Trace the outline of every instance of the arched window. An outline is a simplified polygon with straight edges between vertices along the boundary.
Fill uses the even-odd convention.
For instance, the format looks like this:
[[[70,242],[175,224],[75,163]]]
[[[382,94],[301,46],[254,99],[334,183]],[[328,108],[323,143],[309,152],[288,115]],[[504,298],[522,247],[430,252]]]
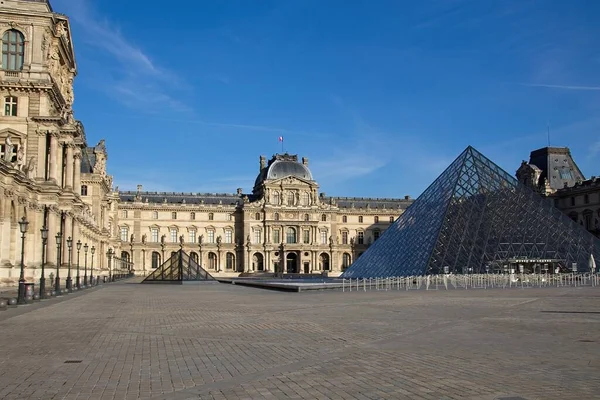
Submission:
[[[279,213],[274,213],[274,219],[275,221],[279,221]]]
[[[322,214],[321,219],[322,222],[328,221],[327,220],[326,214]]]
[[[159,267],[161,263],[161,257],[160,253],[159,253],[155,251],[155,252],[152,253],[152,268],[155,269]]]
[[[287,233],[286,242],[292,244],[292,243],[296,243],[296,230],[293,228],[291,227],[287,229]]]
[[[343,223],[347,223],[347,216],[342,216],[342,221]]]
[[[195,220],[196,217],[195,212],[191,212],[190,214],[190,218],[191,220]]]
[[[83,196],[87,196],[88,192],[88,188],[87,185],[82,185],[81,188],[81,195]]]
[[[197,265],[198,263],[198,259],[199,261],[198,254],[199,253],[194,252],[190,252],[190,256],[191,260],[193,260]]]
[[[310,218],[309,214],[305,214],[304,217],[304,221],[309,221],[310,219]]]
[[[347,269],[350,266],[351,262],[351,258],[350,254],[346,253],[343,254],[342,263],[342,269],[343,271]]]
[[[308,192],[304,192],[303,195],[303,199],[302,201],[304,206],[310,205],[310,194]]]
[[[122,259],[128,262],[130,261],[130,254],[126,251],[122,251],[121,254],[121,259]]]
[[[275,191],[274,193],[273,191],[273,204],[278,205],[280,204],[280,196],[279,192]]]
[[[287,201],[288,205],[294,205],[295,203],[295,194],[293,192],[289,192],[287,197]]]
[[[226,255],[226,268],[227,270],[231,270],[234,269],[235,263],[235,258],[233,253],[229,253],[229,251]]]
[[[208,254],[208,264],[209,269],[216,270],[217,266],[217,258],[216,254],[211,252],[211,253]]]
[[[255,216],[255,220],[257,220],[257,221],[261,219],[260,214],[261,213],[256,213]]]
[[[23,69],[24,51],[24,37],[22,33],[12,28],[4,33],[2,41],[2,66],[4,70],[13,71],[20,71]]]

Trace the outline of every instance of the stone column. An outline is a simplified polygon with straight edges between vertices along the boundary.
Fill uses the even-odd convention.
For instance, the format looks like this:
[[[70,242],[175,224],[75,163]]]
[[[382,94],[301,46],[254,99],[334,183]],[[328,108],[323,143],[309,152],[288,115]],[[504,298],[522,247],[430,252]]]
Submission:
[[[63,187],[66,189],[71,189],[74,187],[73,182],[74,182],[73,177],[73,147],[71,144],[67,144],[66,161],[66,167],[64,183]]]
[[[53,133],[49,136],[50,140],[50,171],[49,178],[58,184],[59,158],[58,134],[59,133]]]
[[[81,151],[79,148],[75,150],[74,155],[74,165],[73,186],[73,190],[76,194],[80,195],[81,193]]]

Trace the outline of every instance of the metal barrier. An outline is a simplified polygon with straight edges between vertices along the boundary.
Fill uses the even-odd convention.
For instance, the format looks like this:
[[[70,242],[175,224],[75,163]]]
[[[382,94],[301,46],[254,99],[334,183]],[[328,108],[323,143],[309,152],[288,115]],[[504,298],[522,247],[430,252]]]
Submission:
[[[600,274],[582,273],[550,274],[518,274],[484,274],[456,275],[452,274],[400,277],[342,279],[342,291],[359,291],[376,290],[381,291],[398,290],[442,290],[459,289],[463,290],[476,289],[518,288],[522,289],[550,287],[600,287]]]

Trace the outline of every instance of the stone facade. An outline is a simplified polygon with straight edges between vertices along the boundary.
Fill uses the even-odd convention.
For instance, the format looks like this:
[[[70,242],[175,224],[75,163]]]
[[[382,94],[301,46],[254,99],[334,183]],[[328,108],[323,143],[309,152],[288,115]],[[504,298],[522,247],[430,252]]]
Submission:
[[[517,180],[546,197],[553,199],[555,206],[596,236],[600,238],[600,179],[594,176],[587,181],[572,157],[569,147],[546,147],[531,152],[529,162],[523,161],[516,173]]]
[[[39,279],[42,256],[42,240],[40,230],[45,225],[48,230],[48,243],[46,247],[46,276],[55,271],[57,263],[61,265],[60,276],[66,278],[69,253],[66,243],[68,236],[74,240],[71,258],[73,266],[77,261],[76,241],[88,244],[88,260],[91,267],[91,247],[95,250],[95,267],[100,274],[106,263],[105,257],[101,257],[106,251],[110,242],[109,232],[99,216],[118,201],[111,202],[110,179],[105,173],[81,174],[82,163],[87,157],[87,141],[82,123],[74,118],[72,106],[74,100],[73,83],[77,70],[68,17],[53,12],[49,4],[42,0],[4,0],[0,6],[0,37],[4,46],[0,69],[0,91],[4,109],[0,118],[0,224],[0,284],[14,284],[19,277],[21,258],[21,235],[18,223],[24,216],[30,224],[25,241],[24,261],[26,280]],[[92,197],[84,199],[80,196],[82,180],[98,189]],[[60,255],[58,249],[56,235],[62,233]],[[83,267],[85,254],[81,249],[80,260]]]
[[[134,262],[138,274],[146,274],[181,247],[212,274],[219,276],[236,276],[242,273],[324,273],[337,276],[356,259],[412,203],[412,199],[380,199],[329,197],[319,191],[319,187],[308,167],[308,159],[304,158],[300,163],[295,155],[277,154],[267,163],[265,157],[260,157],[259,172],[252,193],[245,193],[240,189],[234,194],[204,194],[143,192],[141,185],[136,192],[119,192],[119,209],[114,233],[121,241],[121,256]]]

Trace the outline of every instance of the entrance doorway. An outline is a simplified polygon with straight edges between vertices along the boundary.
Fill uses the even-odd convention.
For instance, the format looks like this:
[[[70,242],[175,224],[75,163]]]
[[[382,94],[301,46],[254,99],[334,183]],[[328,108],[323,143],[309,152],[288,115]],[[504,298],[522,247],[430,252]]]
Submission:
[[[319,258],[321,270],[324,271],[329,271],[330,268],[329,263],[329,255],[326,253],[322,253]]]
[[[306,274],[310,273],[310,263],[308,262],[304,262],[304,273]]]
[[[287,254],[286,259],[286,272],[289,273],[298,273],[298,261],[297,259],[298,257],[296,253],[291,252]]]

